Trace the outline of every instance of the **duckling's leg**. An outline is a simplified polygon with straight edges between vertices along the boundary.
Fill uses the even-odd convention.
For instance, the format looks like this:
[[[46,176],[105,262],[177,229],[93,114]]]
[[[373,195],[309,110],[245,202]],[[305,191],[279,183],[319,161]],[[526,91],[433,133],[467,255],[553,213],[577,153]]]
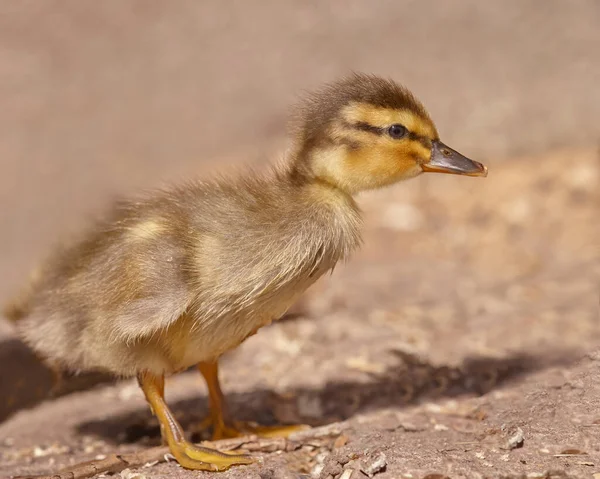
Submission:
[[[204,377],[207,384],[209,396],[209,416],[201,423],[201,428],[205,429],[212,426],[213,430],[213,440],[236,437],[251,434],[256,434],[263,437],[286,437],[296,431],[305,429],[308,427],[303,425],[277,426],[270,427],[236,421],[232,420],[229,414],[226,402],[220,386],[218,374],[218,361],[212,362],[204,362],[198,364],[198,369]]]
[[[164,400],[164,377],[145,372],[138,375],[138,381],[153,412],[159,420],[162,435],[176,459],[181,466],[189,469],[213,471],[223,471],[236,464],[250,464],[254,461],[250,456],[241,454],[237,455],[224,453],[213,449],[194,445],[186,440],[182,429],[170,410]]]
[[[214,362],[203,362],[198,364],[198,368],[205,380],[207,385],[209,396],[209,413],[205,420],[201,423],[201,429],[206,429],[212,426],[213,430],[213,440],[236,437],[244,434],[234,427],[230,418],[226,402],[220,386],[218,374],[218,364],[215,360]]]

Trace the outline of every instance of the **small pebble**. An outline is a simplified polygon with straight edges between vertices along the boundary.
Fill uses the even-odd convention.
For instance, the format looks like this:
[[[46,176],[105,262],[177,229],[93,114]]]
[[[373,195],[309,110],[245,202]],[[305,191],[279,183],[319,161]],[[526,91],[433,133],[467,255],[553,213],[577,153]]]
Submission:
[[[387,463],[386,457],[384,453],[380,451],[375,457],[370,459],[368,463],[361,470],[370,477],[372,477],[376,474],[386,469]]]
[[[522,447],[524,443],[524,434],[521,428],[517,427],[516,431],[508,440],[505,446],[505,449],[511,450]]]
[[[124,470],[120,472],[120,475],[121,479],[146,479],[147,476],[143,474],[138,472],[134,472],[129,469],[124,469]]]

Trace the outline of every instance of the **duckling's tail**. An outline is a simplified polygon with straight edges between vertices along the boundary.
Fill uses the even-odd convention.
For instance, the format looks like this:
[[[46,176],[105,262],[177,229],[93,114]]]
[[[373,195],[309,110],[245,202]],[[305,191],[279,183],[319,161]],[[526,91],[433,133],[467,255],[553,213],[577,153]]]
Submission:
[[[95,372],[76,374],[64,373],[59,375],[59,371],[55,368],[50,367],[42,360],[24,343],[17,338],[10,337],[6,339],[0,337],[0,382],[2,386],[2,394],[0,394],[0,423],[17,411],[35,406],[42,401],[51,397],[57,397],[79,391],[84,391],[102,383],[113,382],[114,378],[106,374]],[[31,314],[42,275],[42,271],[38,269],[33,272],[27,285],[15,298],[3,307],[1,313],[10,323],[17,323],[26,318]]]
[[[2,386],[2,394],[0,394],[0,423],[18,411],[35,406],[47,398],[62,396],[74,392],[87,390],[99,384],[115,381],[110,375],[94,372],[76,374],[62,373],[56,369],[49,366],[43,361],[24,343],[17,338],[0,338],[0,382]],[[9,322],[16,323],[30,315],[35,294],[35,280],[28,287],[2,310],[2,314]]]

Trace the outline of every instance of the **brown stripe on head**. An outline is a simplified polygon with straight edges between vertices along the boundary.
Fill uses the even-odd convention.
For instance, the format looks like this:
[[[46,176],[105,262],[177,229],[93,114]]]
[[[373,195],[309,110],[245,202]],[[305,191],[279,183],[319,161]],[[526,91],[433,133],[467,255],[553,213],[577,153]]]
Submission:
[[[351,193],[384,186],[422,173],[422,165],[430,161],[433,142],[438,138],[436,127],[423,106],[407,89],[389,80],[369,75],[355,74],[310,95],[300,110],[297,135],[297,148],[291,164],[292,177],[307,181],[317,179]]]
[[[384,130],[390,126],[396,124],[403,125],[413,135],[417,138],[426,138],[432,140],[438,137],[436,129],[432,121],[417,110],[403,109],[396,109],[389,107],[376,106],[368,103],[353,102],[344,107],[341,112],[344,121],[352,125],[368,125],[374,129]]]
[[[339,81],[332,83],[309,95],[301,105],[295,122],[298,138],[300,151],[320,145],[328,137],[330,126],[336,122],[352,119],[377,127],[388,126],[396,122],[403,124],[416,134],[437,137],[437,131],[425,108],[412,94],[409,90],[393,81],[372,75],[355,73]]]

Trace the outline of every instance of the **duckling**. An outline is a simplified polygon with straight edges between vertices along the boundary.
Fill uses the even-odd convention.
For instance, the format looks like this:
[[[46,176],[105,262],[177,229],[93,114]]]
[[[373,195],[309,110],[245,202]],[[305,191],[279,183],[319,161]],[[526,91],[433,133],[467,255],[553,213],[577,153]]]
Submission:
[[[218,471],[253,461],[249,455],[225,453],[190,443],[164,400],[164,378],[195,365],[207,381],[213,437],[230,436],[249,429],[230,419],[218,380],[218,358],[273,321],[281,317],[308,287],[346,258],[361,245],[361,213],[354,198],[359,192],[380,188],[428,172],[486,177],[486,167],[465,157],[442,143],[426,109],[407,89],[389,80],[365,74],[354,74],[311,94],[300,107],[294,147],[286,162],[261,174],[253,173],[174,186],[118,204],[77,242],[56,252],[40,270],[22,298],[8,312],[24,341],[52,366],[77,371],[100,370],[122,377],[136,377],[149,405],[160,422],[163,437],[178,462],[185,468]]]

